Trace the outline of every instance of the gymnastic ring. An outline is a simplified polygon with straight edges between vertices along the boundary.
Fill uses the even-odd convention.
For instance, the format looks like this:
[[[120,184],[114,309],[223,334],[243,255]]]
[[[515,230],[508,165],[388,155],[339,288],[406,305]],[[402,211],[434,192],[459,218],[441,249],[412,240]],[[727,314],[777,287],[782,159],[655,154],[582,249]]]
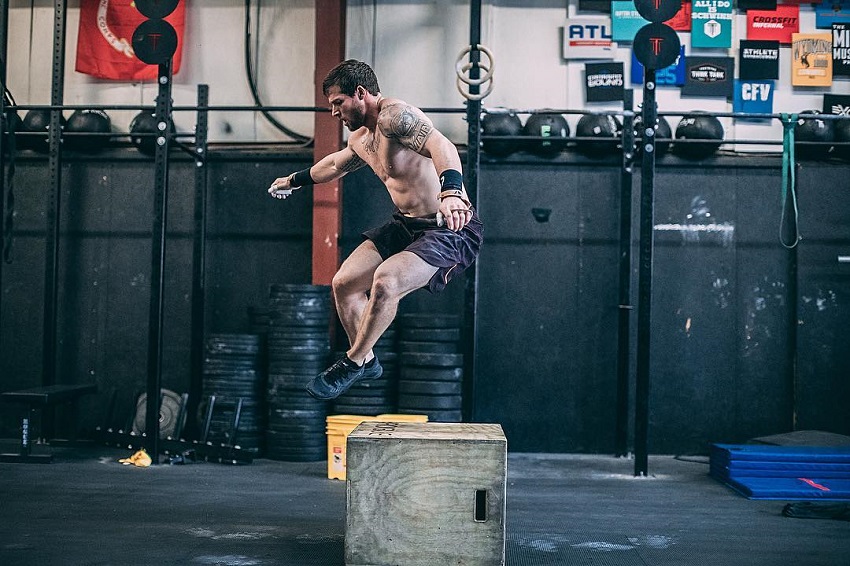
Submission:
[[[492,73],[490,73],[490,83],[485,91],[479,94],[472,94],[464,90],[461,77],[459,75],[456,80],[456,85],[459,92],[463,96],[468,100],[480,100],[491,94],[494,84],[492,77]],[[473,63],[466,63],[462,68],[464,71],[470,69]],[[487,71],[487,66],[479,64],[479,65]]]
[[[479,51],[485,54],[489,60],[487,64],[479,62],[474,64],[470,62],[462,65],[462,61],[467,54],[471,52],[473,46],[467,46],[460,52],[456,61],[456,74],[459,80],[469,85],[479,85],[491,80],[495,67],[494,57],[491,51],[479,43],[476,47]],[[477,79],[473,79],[465,77],[466,71],[470,70],[474,65],[485,70],[485,75]]]

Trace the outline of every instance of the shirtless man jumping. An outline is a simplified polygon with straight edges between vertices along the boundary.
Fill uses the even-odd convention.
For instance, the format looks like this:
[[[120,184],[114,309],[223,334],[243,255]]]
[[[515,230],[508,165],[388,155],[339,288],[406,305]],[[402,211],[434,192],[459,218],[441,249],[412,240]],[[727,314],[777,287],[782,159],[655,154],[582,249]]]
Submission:
[[[431,293],[440,292],[451,279],[471,265],[477,257],[482,240],[482,225],[471,205],[462,182],[461,161],[456,148],[419,109],[397,99],[383,97],[373,70],[363,62],[348,59],[331,70],[323,82],[323,92],[328,98],[332,112],[351,131],[346,148],[323,158],[308,169],[275,179],[267,191],[275,198],[284,199],[296,188],[335,180],[368,164],[385,185],[396,208],[391,222],[363,233],[364,241],[343,263],[333,279],[332,288],[337,311],[350,344],[346,354],[307,384],[307,392],[319,399],[335,399],[360,380],[380,378],[383,369],[371,349],[395,318],[400,299],[416,289],[427,287]]]

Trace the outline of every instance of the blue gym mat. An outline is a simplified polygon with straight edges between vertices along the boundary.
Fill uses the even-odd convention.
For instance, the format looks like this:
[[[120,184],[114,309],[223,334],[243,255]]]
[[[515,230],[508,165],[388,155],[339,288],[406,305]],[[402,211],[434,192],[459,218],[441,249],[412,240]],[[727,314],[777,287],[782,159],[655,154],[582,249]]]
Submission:
[[[729,486],[750,499],[763,500],[808,501],[819,500],[842,501],[850,501],[850,480],[842,479],[788,478],[771,478],[743,477],[724,482]]]
[[[710,475],[750,499],[793,500],[826,500],[843,501],[850,500],[850,446],[824,447],[713,444],[710,453]]]

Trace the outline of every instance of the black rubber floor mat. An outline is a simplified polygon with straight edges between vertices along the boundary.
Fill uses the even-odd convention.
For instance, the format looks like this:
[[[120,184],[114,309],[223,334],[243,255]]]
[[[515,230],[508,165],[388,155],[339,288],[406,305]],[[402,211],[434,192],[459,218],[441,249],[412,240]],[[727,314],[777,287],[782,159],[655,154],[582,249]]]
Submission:
[[[506,544],[506,566],[648,566],[638,552],[639,544],[624,538],[615,537],[609,540],[601,540],[597,537],[570,536],[555,534],[533,534],[521,533],[508,533]]]

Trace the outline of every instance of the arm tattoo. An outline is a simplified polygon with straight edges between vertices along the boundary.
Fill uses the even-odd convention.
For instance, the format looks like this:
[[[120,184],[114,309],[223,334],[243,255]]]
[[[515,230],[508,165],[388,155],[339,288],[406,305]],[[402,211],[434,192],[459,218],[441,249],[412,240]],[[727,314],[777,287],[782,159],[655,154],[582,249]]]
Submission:
[[[431,122],[419,111],[408,105],[400,104],[394,104],[385,108],[379,122],[381,130],[386,137],[396,139],[404,146],[417,152],[421,151],[433,129]]]
[[[362,159],[355,153],[351,150],[351,157],[345,161],[339,164],[339,170],[346,173],[354,171],[366,165],[365,161]]]

